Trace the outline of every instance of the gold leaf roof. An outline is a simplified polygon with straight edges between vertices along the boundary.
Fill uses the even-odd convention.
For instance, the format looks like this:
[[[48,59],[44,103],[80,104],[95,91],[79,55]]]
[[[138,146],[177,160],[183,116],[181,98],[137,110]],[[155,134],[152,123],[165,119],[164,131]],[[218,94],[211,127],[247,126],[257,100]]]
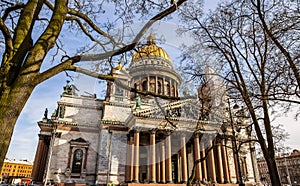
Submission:
[[[156,45],[156,41],[155,37],[151,32],[147,39],[147,44],[138,49],[138,51],[137,52],[133,54],[132,58],[132,62],[140,58],[147,57],[161,57],[166,59],[169,61],[171,61],[171,59],[167,52],[165,50],[160,47]]]

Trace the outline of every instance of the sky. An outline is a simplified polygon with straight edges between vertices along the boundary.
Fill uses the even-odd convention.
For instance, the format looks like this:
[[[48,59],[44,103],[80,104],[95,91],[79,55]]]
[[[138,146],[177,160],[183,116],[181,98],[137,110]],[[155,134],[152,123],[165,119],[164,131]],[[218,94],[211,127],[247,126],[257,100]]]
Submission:
[[[67,79],[64,73],[62,73],[44,82],[36,87],[17,121],[11,142],[8,152],[6,157],[10,159],[23,160],[25,159],[33,161],[37,147],[39,128],[37,124],[38,121],[42,120],[44,113],[46,107],[49,111],[48,116],[52,114],[53,110],[57,107],[57,102],[60,98],[60,95],[63,91],[63,87],[65,84]],[[286,131],[290,134],[290,138],[286,142],[290,147],[300,149],[300,146],[298,142],[300,140],[299,131],[299,124],[294,120],[292,115],[283,118],[279,118],[276,122],[281,123],[286,127]],[[79,87],[80,90],[84,89],[88,92],[93,93],[99,91],[100,87],[99,83],[93,79],[87,78],[85,75],[76,82],[79,86],[85,84],[84,82],[88,82],[89,87]],[[164,49],[170,54],[174,62],[173,56],[176,59],[176,53],[172,53],[172,49],[177,48],[176,43],[168,42]],[[214,8],[219,0],[205,0],[204,6],[206,12],[209,9]],[[69,44],[76,48],[76,42],[80,42],[73,38],[73,39]],[[171,39],[166,38],[167,42]]]

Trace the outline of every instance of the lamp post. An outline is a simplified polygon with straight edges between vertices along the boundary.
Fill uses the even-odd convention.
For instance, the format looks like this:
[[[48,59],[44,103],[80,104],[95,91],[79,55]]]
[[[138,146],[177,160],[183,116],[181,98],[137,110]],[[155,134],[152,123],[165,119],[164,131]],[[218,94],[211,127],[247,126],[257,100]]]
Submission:
[[[228,105],[229,109],[230,123],[232,131],[232,136],[233,152],[234,158],[237,165],[238,177],[237,184],[238,182],[239,186],[245,186],[245,183],[244,185],[242,175],[241,168],[239,158],[239,156],[237,146],[235,133],[233,119],[231,111],[230,102],[229,97],[228,99]],[[236,104],[235,106],[237,106]]]

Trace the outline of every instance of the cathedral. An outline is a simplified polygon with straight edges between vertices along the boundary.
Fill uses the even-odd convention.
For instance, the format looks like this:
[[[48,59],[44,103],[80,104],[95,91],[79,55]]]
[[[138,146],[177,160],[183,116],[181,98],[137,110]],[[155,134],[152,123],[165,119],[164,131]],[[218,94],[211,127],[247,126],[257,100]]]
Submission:
[[[93,95],[89,96],[77,95],[76,87],[67,83],[58,103],[57,108],[49,119],[46,112],[42,120],[37,122],[40,129],[38,145],[33,166],[32,178],[35,183],[42,183],[60,185],[151,185],[209,184],[232,185],[239,183],[250,185],[259,185],[259,179],[254,144],[250,142],[237,146],[240,140],[251,139],[248,129],[242,127],[236,130],[233,122],[235,118],[229,119],[228,106],[226,88],[222,80],[209,74],[214,69],[206,68],[206,83],[200,86],[198,90],[198,96],[180,96],[181,77],[175,70],[171,59],[167,52],[156,44],[155,36],[150,33],[145,44],[136,50],[127,69],[120,64],[112,70],[111,74],[116,81],[107,81],[106,94],[105,98],[99,99]],[[247,125],[249,118],[239,121],[240,125]]]

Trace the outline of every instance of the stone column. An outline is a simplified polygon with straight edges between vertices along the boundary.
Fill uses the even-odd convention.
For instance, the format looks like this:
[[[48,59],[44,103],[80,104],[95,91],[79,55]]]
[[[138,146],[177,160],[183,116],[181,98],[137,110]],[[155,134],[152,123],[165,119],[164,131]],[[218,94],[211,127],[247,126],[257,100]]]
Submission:
[[[158,152],[159,150],[156,151],[157,154],[156,155],[156,181],[159,183],[161,183],[161,162],[160,164],[161,160],[160,153]],[[158,143],[156,146],[156,149],[158,149],[160,148],[160,146]]]
[[[234,142],[232,139],[232,144],[233,150],[232,148],[234,163],[235,167],[236,179],[236,183],[239,183],[240,181],[239,176],[238,165],[239,167],[238,162],[237,156],[235,151],[235,149],[236,151]]]
[[[150,76],[147,76],[147,91],[150,91]]]
[[[170,89],[170,93],[169,96],[173,96],[172,85],[172,79],[170,79],[169,82]]]
[[[87,163],[88,151],[88,147],[85,147],[85,154],[84,152],[85,155],[84,160],[83,169],[86,170]]]
[[[187,183],[187,178],[188,180],[187,173],[187,161],[186,146],[186,142],[185,135],[182,135],[181,138],[181,159],[182,157],[181,161],[182,177],[182,183]]]
[[[224,183],[224,177],[223,170],[222,155],[221,147],[221,143],[218,143],[217,146],[217,161],[218,165],[217,163],[218,173],[218,179],[219,183]]]
[[[32,178],[38,182],[42,182],[43,181],[44,171],[46,167],[47,157],[49,149],[49,145],[50,136],[46,136],[41,134],[39,134],[39,140],[37,149],[34,161],[32,172]]]
[[[177,82],[175,82],[175,86],[173,87],[175,87],[174,94],[175,92],[175,97],[178,97],[177,90]]]
[[[139,131],[135,131],[134,134],[134,167],[133,178],[132,182],[137,183],[139,183],[139,139],[140,141],[139,133],[140,135]]]
[[[165,183],[166,181],[166,171],[165,160],[166,162],[165,153],[166,153],[165,150],[165,144],[163,141],[161,144],[161,177],[160,181],[161,183]]]
[[[229,164],[228,150],[229,149],[225,148],[226,154],[226,160],[228,163],[228,171],[229,179],[229,183],[232,183],[232,177],[231,172],[231,168]]]
[[[163,94],[161,95],[166,95],[165,81],[165,77],[163,77],[162,86],[162,92]]]
[[[209,139],[208,144],[209,142],[209,147],[210,149],[208,153],[209,166],[209,170],[210,180],[208,180],[212,182],[210,183],[216,183],[216,177],[215,162],[214,155],[213,140],[212,136],[210,136]]]
[[[152,183],[156,183],[156,169],[155,164],[156,166],[155,157],[156,156],[155,149],[155,135],[156,131],[154,130],[152,130],[150,134],[150,178],[149,182]]]
[[[170,133],[166,138],[166,183],[172,183],[172,167],[171,146],[171,138]]]
[[[130,174],[131,172],[131,158],[133,154],[131,154],[131,147],[130,134],[128,134],[127,137],[127,141],[126,156],[125,174],[125,182],[127,183],[131,182]]]
[[[116,85],[113,83],[112,82],[111,89],[112,95],[116,95],[115,94]]]
[[[242,167],[242,173],[246,181],[247,179],[248,181],[248,173],[247,164],[246,157],[242,157],[241,159]]]
[[[142,85],[143,81],[142,83],[142,79],[143,78],[139,77],[139,81],[138,88],[140,90],[142,90]]]
[[[201,151],[200,154],[201,158],[205,158],[204,159],[201,163],[202,175],[202,183],[204,183],[208,181],[207,172],[206,162],[205,155],[205,146],[203,141],[201,141],[201,143],[200,147]]]
[[[227,155],[226,146],[225,139],[222,139],[221,143],[222,159],[223,168],[224,176],[224,183],[228,183],[230,182],[229,175],[228,163],[227,158],[228,160]]]
[[[68,161],[67,168],[70,169],[71,165],[70,166],[72,157],[73,150],[73,146],[71,146],[68,154]]]
[[[199,134],[196,133],[194,136],[194,153],[195,161],[199,161],[196,166],[196,174],[195,179],[196,183],[200,183],[198,182],[202,181],[202,176],[201,165],[200,158],[201,160],[200,151],[199,138]]]
[[[155,93],[158,94],[158,79],[156,75],[155,78]]]
[[[41,157],[42,155],[41,160],[39,166],[38,178],[39,178],[43,181],[45,170],[46,170],[49,159],[48,160],[49,156],[48,158],[50,147],[51,139],[50,135],[49,137],[44,136],[42,137],[43,139],[43,143],[41,153]]]
[[[134,136],[132,132],[130,134],[130,151],[131,155],[130,160],[130,179],[128,180],[132,181],[133,180],[134,168]]]

